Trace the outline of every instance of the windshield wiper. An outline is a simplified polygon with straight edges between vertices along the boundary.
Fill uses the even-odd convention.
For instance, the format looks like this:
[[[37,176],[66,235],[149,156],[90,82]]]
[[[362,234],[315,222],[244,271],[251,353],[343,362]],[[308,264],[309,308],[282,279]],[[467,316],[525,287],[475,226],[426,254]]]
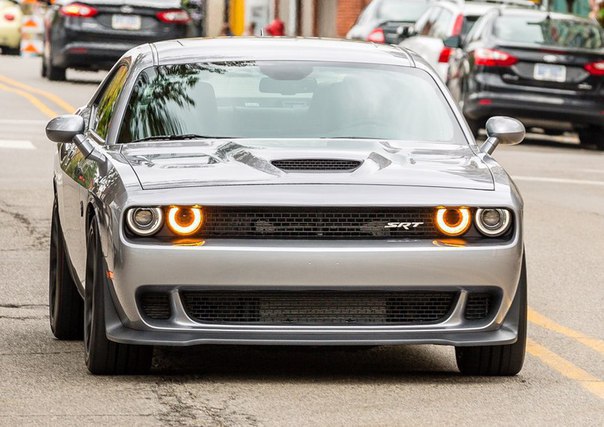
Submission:
[[[232,137],[224,136],[211,136],[195,134],[179,134],[175,135],[161,135],[151,136],[139,139],[131,142],[140,142],[158,140],[163,140],[170,141],[175,140],[198,139],[232,139]]]

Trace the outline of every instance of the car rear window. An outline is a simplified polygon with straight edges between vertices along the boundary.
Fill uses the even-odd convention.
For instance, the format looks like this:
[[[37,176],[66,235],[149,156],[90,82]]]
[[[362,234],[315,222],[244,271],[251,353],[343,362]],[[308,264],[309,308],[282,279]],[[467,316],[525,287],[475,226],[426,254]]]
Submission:
[[[216,137],[241,138],[362,138],[443,142],[464,141],[458,123],[442,93],[430,75],[422,70],[406,67],[371,64],[356,64],[291,61],[266,62],[243,61],[223,63],[196,63],[151,67],[142,72],[135,83],[123,121],[119,142],[129,142],[160,135],[195,134]]]
[[[494,36],[503,41],[561,47],[591,49],[598,49],[603,47],[603,33],[600,27],[594,24],[568,19],[561,19],[542,17],[537,18],[533,16],[502,16],[495,19],[494,30]]]
[[[419,0],[410,0],[406,1],[402,0],[383,0],[377,11],[377,16],[379,20],[394,21],[415,22],[427,9],[429,5],[427,1]]]

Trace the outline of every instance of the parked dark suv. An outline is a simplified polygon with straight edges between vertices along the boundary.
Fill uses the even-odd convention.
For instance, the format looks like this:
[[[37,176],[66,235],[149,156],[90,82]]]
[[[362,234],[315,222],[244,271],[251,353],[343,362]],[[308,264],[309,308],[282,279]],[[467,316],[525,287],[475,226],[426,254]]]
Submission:
[[[148,0],[144,2],[133,0],[85,0],[81,2],[58,0],[51,6],[45,18],[44,57],[41,74],[51,80],[65,80],[65,72],[67,68],[72,68],[93,70],[108,69],[128,50],[137,45],[149,42],[185,37],[189,35],[191,30],[189,13],[182,9],[180,0]]]
[[[470,125],[476,134],[491,115],[509,115],[520,119],[527,128],[539,128],[550,134],[559,134],[567,130],[577,130],[582,144],[595,144],[599,149],[604,150],[604,31],[595,22],[574,16],[535,10],[510,8],[498,8],[488,12],[476,23],[462,43],[458,37],[447,40],[448,45],[455,47],[461,43],[463,49],[457,49],[450,61],[448,85],[453,95],[459,102]]]

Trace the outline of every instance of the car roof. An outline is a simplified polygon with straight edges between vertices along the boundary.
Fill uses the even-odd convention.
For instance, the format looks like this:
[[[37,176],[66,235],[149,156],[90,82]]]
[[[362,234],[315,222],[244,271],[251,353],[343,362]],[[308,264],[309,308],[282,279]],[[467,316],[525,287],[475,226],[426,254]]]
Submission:
[[[397,46],[377,44],[356,41],[314,38],[260,37],[221,37],[217,38],[193,38],[159,42],[153,44],[157,54],[157,65],[176,63],[241,60],[289,60],[364,63],[373,63],[414,67],[415,59],[409,52]]]

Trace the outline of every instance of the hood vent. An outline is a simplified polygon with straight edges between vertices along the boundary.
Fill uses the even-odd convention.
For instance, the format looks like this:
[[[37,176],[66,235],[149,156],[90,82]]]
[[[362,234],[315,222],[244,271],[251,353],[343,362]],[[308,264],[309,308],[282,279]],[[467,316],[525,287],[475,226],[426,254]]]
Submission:
[[[331,159],[284,159],[271,161],[272,165],[286,172],[351,172],[357,169],[362,163],[361,161],[353,160]]]

